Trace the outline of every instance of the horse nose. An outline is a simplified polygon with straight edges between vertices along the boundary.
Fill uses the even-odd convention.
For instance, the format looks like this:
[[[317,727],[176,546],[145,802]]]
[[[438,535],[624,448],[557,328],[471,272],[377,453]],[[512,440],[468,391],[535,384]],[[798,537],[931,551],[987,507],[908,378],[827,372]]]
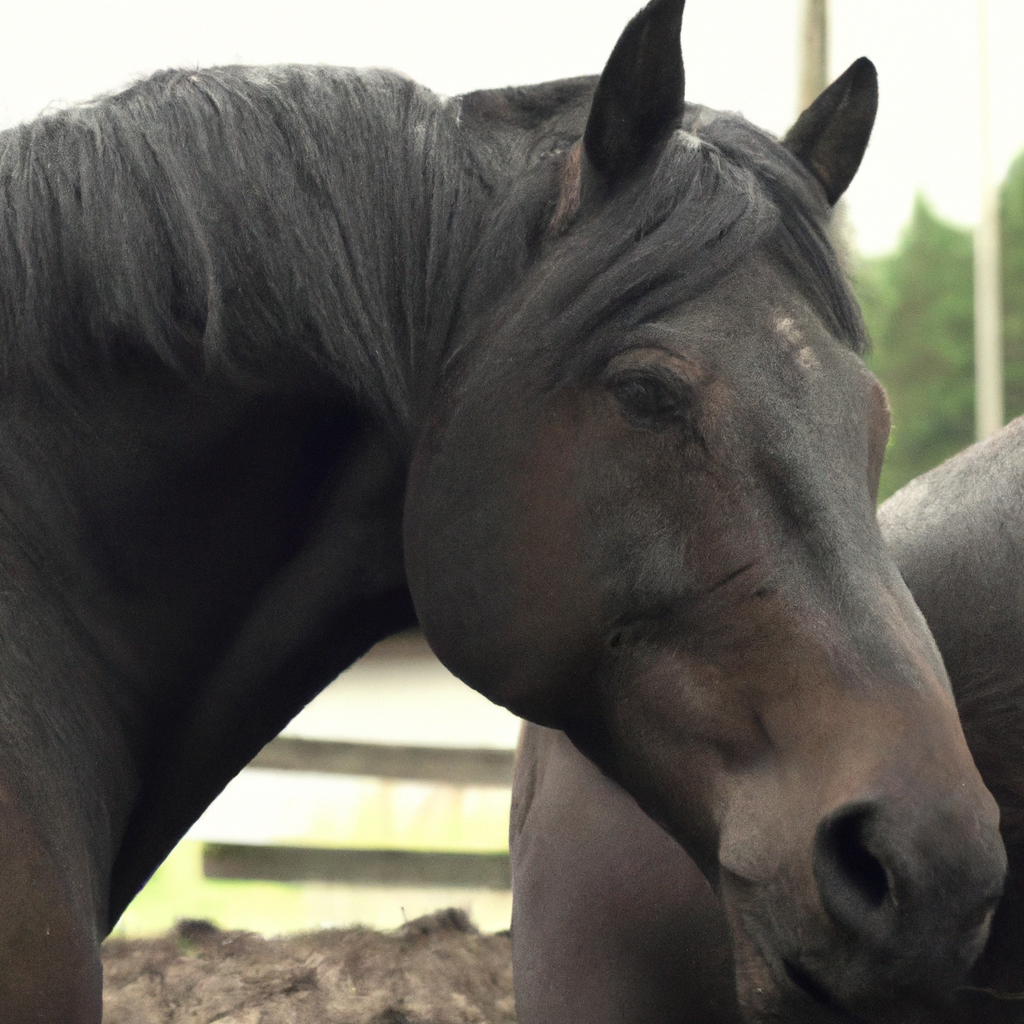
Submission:
[[[853,932],[876,933],[885,927],[894,907],[890,870],[873,848],[876,844],[871,835],[875,808],[869,803],[851,803],[840,808],[822,820],[817,829],[814,848],[814,871],[822,902],[827,912],[839,925]]]
[[[861,954],[881,967],[887,981],[898,988],[938,990],[957,983],[980,953],[986,939],[991,916],[1001,894],[1006,868],[1006,856],[992,808],[949,803],[945,808],[921,810],[897,800],[863,800],[844,804],[827,815],[817,826],[813,852],[813,870],[821,901],[828,915]]]

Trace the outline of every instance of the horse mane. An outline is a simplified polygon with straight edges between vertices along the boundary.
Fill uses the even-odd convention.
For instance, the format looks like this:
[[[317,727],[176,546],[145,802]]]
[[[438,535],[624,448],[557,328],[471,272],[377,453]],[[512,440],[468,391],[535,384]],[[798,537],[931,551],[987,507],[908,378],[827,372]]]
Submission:
[[[366,400],[404,414],[408,406],[408,368],[421,356],[415,344],[447,333],[460,269],[447,255],[472,243],[479,202],[466,201],[486,190],[479,166],[468,161],[452,104],[393,72],[287,66],[163,72],[95,102],[52,113],[0,134],[0,244],[5,252],[0,284],[0,374],[29,373],[46,380],[142,351],[186,375],[216,368],[255,385],[271,371],[278,386],[309,366],[327,373]]]
[[[395,72],[284,66],[161,72],[118,94],[50,114],[0,135],[0,241],[6,257],[0,279],[0,375],[28,372],[46,381],[143,352],[186,376],[216,369],[243,383],[305,381],[311,370],[404,424],[416,416],[413,382],[475,348],[495,317],[520,324],[542,362],[563,381],[599,361],[608,337],[624,324],[649,319],[707,288],[762,244],[781,262],[826,324],[856,352],[867,346],[860,314],[827,236],[829,213],[820,185],[776,139],[740,119],[691,104],[651,175],[565,234],[552,230],[566,163],[583,131],[596,77],[472,93],[446,101]],[[506,310],[500,301],[531,275],[533,283]]]

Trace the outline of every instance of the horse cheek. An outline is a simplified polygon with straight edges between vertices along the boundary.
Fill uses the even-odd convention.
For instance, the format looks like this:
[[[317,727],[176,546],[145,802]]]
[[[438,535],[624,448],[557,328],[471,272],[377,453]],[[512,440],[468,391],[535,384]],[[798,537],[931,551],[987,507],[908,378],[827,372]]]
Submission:
[[[546,687],[553,687],[561,721],[582,700],[585,681],[590,679],[602,654],[603,593],[604,588],[588,525],[593,514],[592,503],[575,417],[567,415],[537,441],[512,494],[508,563],[510,567],[510,627],[515,632],[514,646]]]
[[[406,498],[405,543],[407,575],[420,622],[434,651],[453,673],[490,699],[531,720],[556,726],[562,722],[576,682],[586,676],[594,646],[595,589],[583,570],[581,494],[577,485],[575,442],[578,427],[566,409],[538,410],[535,406],[514,422],[495,422],[493,414],[464,409],[419,444],[413,458]]]

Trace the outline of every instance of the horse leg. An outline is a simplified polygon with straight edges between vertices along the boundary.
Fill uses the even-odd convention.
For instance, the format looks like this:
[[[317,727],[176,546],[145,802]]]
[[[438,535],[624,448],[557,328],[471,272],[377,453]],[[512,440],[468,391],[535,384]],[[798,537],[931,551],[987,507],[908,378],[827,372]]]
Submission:
[[[640,810],[633,799],[583,757],[562,733],[530,724],[524,727],[516,766],[510,833],[514,901],[512,931],[516,1008],[520,1024],[730,1024],[739,1020],[726,920],[709,884],[683,849]]]
[[[17,800],[0,783],[0,1005],[4,1024],[99,1024],[102,1014],[102,973],[97,936],[80,901],[75,898],[42,845],[29,818]]]

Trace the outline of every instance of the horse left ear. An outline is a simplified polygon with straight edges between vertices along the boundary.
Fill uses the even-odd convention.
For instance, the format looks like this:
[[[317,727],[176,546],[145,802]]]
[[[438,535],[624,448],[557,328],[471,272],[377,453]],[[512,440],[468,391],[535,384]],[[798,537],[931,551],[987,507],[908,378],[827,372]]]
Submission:
[[[829,203],[833,206],[846,190],[861,163],[872,129],[878,105],[877,72],[871,61],[863,57],[856,61],[803,112],[783,140],[786,147],[810,170],[823,186]]]
[[[680,41],[681,21],[685,0],[652,0],[628,24],[614,48],[597,84],[583,139],[584,152],[591,171],[606,184],[613,184],[635,170],[675,127],[683,110],[684,74]]]

